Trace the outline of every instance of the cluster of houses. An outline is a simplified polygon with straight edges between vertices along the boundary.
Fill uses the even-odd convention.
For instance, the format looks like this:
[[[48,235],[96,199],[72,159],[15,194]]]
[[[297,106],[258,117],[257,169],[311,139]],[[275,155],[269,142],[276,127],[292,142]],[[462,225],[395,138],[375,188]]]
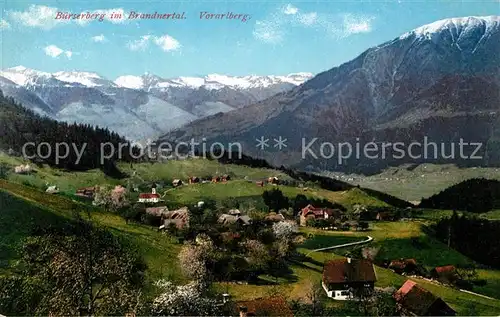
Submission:
[[[441,266],[435,267],[431,270],[429,274],[422,272],[417,264],[417,260],[413,258],[393,260],[387,265],[382,265],[398,274],[405,275],[414,275],[427,276],[442,283],[448,284],[452,284],[456,282],[459,278],[459,276],[456,267],[452,265]]]
[[[328,297],[337,300],[352,300],[357,298],[358,294],[369,294],[374,291],[377,278],[376,272],[371,261],[364,259],[341,258],[327,261],[324,266],[322,278],[322,286]],[[411,280],[408,280],[392,295],[396,301],[398,311],[405,316],[453,316],[457,313],[441,299]],[[412,261],[408,261],[407,265],[413,265]]]

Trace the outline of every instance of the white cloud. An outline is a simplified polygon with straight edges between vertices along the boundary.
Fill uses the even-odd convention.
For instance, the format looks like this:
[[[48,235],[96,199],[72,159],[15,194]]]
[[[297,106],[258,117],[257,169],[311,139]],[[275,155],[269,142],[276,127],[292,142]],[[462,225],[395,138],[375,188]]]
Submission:
[[[283,9],[283,13],[286,15],[294,15],[298,13],[298,8],[293,6],[294,5],[288,4]]]
[[[147,35],[143,36],[139,39],[128,43],[127,46],[130,50],[135,51],[143,50],[149,45],[149,41],[151,37],[150,35]]]
[[[89,11],[77,12],[78,11],[73,12],[43,5],[30,5],[26,11],[7,11],[7,14],[10,20],[22,24],[20,25],[48,30],[56,26],[73,23],[82,26],[92,23],[102,23],[98,20],[102,16],[102,20],[117,24],[127,21],[124,9],[123,8],[101,9]],[[56,19],[58,12],[66,14],[81,14],[83,18],[73,19],[61,19],[63,18]],[[98,14],[97,18],[89,18],[92,16]]]
[[[174,38],[168,35],[164,35],[164,36],[154,38],[154,41],[156,45],[157,45],[163,50],[167,52],[169,51],[173,51],[178,50],[181,46],[181,44]]]
[[[48,45],[50,46],[46,46],[44,49],[45,54],[53,58],[56,58],[62,55],[66,56],[69,59],[71,59],[73,52],[61,49],[55,45]]]
[[[10,28],[10,24],[5,20],[4,19],[0,19],[0,30],[4,29],[8,29]]]
[[[55,19],[58,9],[54,7],[50,7],[42,5],[30,5],[26,11],[9,11],[8,15],[10,19],[18,22],[23,25],[30,27],[35,27],[45,29],[50,29],[55,26],[59,24],[67,22],[66,20]]]
[[[156,45],[166,52],[175,51],[179,50],[182,46],[178,40],[169,35],[165,34],[166,35],[160,36],[143,35],[140,39],[129,42],[127,46],[130,50],[135,51],[145,50],[152,43]]]
[[[372,28],[372,23],[373,17],[354,16],[350,14],[349,14],[344,17],[344,27],[346,35],[361,33],[366,33],[371,32]]]
[[[262,42],[274,44],[281,42],[296,28],[310,28],[318,32],[322,32],[330,35],[337,39],[344,38],[355,34],[372,32],[373,28],[373,23],[374,17],[353,14],[349,13],[343,14],[325,14],[314,12],[304,12],[293,5],[289,4],[272,13],[265,19],[256,21],[253,32],[254,38]]]
[[[309,26],[315,24],[317,21],[318,14],[315,12],[311,12],[309,13],[299,14],[298,17],[298,21],[303,24],[307,26]]]
[[[91,40],[98,43],[107,41],[106,37],[102,34],[99,35],[91,37]]]
[[[275,20],[267,20],[263,21],[257,21],[253,33],[254,37],[259,40],[263,42],[270,43],[278,43],[282,41],[284,33],[281,28],[281,26],[279,22]]]

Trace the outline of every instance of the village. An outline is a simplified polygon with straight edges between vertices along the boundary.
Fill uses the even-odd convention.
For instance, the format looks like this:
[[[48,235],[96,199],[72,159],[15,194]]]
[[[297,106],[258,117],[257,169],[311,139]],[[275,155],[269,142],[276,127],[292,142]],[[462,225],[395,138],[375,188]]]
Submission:
[[[209,177],[190,176],[186,179],[176,178],[168,182],[157,181],[138,184],[129,184],[130,192],[121,184],[109,189],[99,185],[75,189],[74,196],[100,206],[117,210],[124,208],[130,210],[123,214],[127,220],[145,224],[164,234],[178,237],[180,241],[188,241],[194,238],[195,245],[203,244],[203,239],[214,241],[220,240],[220,252],[241,254],[245,250],[238,247],[256,240],[263,230],[269,229],[278,236],[283,236],[283,240],[277,240],[286,245],[270,261],[281,262],[294,257],[294,246],[304,240],[304,233],[300,228],[323,231],[352,232],[369,232],[374,223],[395,222],[411,222],[418,214],[410,207],[391,210],[382,208],[371,210],[361,205],[354,205],[353,210],[348,211],[340,205],[333,207],[326,207],[305,201],[299,211],[272,208],[266,213],[261,212],[256,218],[256,213],[232,206],[219,208],[217,213],[207,216],[204,212],[213,207],[211,202],[200,200],[194,204],[170,208],[165,200],[167,193],[188,186],[203,186],[207,184],[223,184],[231,186],[232,178],[228,173]],[[468,276],[473,273],[467,268],[459,268],[451,263],[429,269],[420,263],[418,258],[391,258],[377,259],[369,256],[358,258],[349,257],[326,260],[322,266],[321,287],[325,296],[333,301],[370,301],[374,295],[384,291],[394,299],[397,311],[403,315],[429,315],[452,316],[458,313],[442,299],[418,284],[419,280],[461,289],[467,284]],[[279,315],[292,316],[292,311],[284,297],[279,295],[238,302],[238,312],[242,317],[254,315],[258,310],[279,308]],[[277,263],[275,268],[268,268],[246,269],[212,273],[219,275],[219,279],[242,280],[242,276],[255,276],[263,273],[273,275],[277,280],[281,274],[280,270],[286,270],[286,265]],[[376,288],[377,274],[375,266],[385,268],[408,279],[398,288]],[[275,175],[262,179],[244,181],[266,189],[265,193],[272,193],[278,197],[271,198],[280,201],[280,184],[286,183]],[[339,245],[331,245],[317,249],[322,251],[339,247],[368,246],[373,239],[371,239]],[[28,165],[15,166],[14,172],[18,174],[30,174],[33,169]],[[51,195],[59,193],[58,185],[47,185],[46,193]],[[226,303],[235,294],[223,293],[221,302]],[[308,188],[299,183],[300,191],[307,192]],[[149,188],[149,191],[140,191],[140,188]],[[245,283],[252,282],[248,278]]]

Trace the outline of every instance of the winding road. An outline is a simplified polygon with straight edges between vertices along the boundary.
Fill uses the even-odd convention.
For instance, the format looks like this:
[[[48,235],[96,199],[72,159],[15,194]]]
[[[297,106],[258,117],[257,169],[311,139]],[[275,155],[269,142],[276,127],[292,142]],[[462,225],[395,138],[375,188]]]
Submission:
[[[367,236],[367,238],[366,240],[354,242],[331,246],[323,248],[316,249],[312,250],[305,255],[307,256],[314,252],[318,252],[322,251],[335,249],[339,248],[352,246],[356,245],[365,244],[370,242],[374,240],[373,239],[371,236]]]

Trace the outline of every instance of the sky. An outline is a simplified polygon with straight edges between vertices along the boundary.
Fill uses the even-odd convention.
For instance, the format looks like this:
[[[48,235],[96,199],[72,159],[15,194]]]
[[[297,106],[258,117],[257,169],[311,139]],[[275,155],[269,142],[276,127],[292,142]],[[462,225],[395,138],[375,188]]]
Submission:
[[[1,69],[22,65],[26,67],[49,72],[76,70],[94,72],[109,79],[114,79],[121,75],[140,75],[149,72],[165,78],[183,76],[202,76],[214,73],[239,76],[248,75],[283,75],[300,72],[319,73],[353,59],[365,50],[397,37],[420,26],[450,17],[500,15],[500,0],[482,1],[327,1],[323,0],[313,1],[207,1],[91,1],[87,0],[45,1],[4,0],[0,3]],[[138,13],[184,13],[184,19],[164,20],[129,19],[131,10]],[[105,14],[103,21],[88,19],[56,19],[58,12],[73,14]],[[201,12],[212,14],[236,14],[247,15],[248,19],[200,19]]]

